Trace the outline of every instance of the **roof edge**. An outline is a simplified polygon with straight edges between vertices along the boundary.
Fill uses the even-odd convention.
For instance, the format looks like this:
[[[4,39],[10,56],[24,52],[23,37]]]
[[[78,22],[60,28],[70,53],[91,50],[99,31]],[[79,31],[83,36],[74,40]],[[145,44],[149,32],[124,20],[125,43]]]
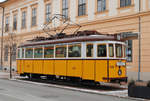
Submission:
[[[5,3],[6,3],[11,0],[7,0],[5,1],[4,1],[0,3],[0,7],[5,7]]]

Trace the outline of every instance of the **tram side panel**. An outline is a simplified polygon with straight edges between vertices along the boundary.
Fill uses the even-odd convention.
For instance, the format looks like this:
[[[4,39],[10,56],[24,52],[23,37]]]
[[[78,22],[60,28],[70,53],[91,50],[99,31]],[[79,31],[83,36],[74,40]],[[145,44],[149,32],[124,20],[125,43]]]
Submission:
[[[43,65],[43,74],[48,75],[54,75],[54,60],[44,60]],[[60,66],[60,68],[61,68],[61,67]]]
[[[17,60],[17,73],[20,74],[23,72],[22,69],[23,63],[22,65],[22,60]]]
[[[17,60],[17,73],[19,74],[23,74],[24,72],[24,60]]]
[[[23,66],[24,70],[24,73],[33,73],[33,60],[24,60]]]
[[[21,64],[20,69],[20,74],[23,74],[24,72],[24,60],[21,60],[20,63]]]
[[[82,79],[87,80],[94,80],[95,78],[95,60],[83,60],[83,69],[82,73],[83,71]]]
[[[38,74],[43,74],[43,60],[33,60],[32,64],[33,62],[33,72],[31,73]],[[44,68],[45,68],[45,67],[44,66]]]
[[[82,77],[82,63],[83,65],[82,60],[67,60],[67,76],[74,77]]]
[[[55,60],[54,63],[54,74],[60,76],[66,76],[67,74],[66,70],[67,72],[67,60]]]
[[[96,60],[95,74],[95,81],[102,82],[108,82],[108,81],[103,79],[103,78],[107,78],[108,76],[108,70],[107,63],[108,65],[108,60]]]

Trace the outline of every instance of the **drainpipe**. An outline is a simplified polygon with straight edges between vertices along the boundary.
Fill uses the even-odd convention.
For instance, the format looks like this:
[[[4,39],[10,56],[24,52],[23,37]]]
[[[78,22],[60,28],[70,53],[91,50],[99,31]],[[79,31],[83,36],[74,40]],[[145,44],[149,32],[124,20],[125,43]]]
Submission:
[[[141,79],[140,77],[141,73],[141,16],[139,15],[139,56],[138,69],[138,81],[142,80]],[[140,15],[141,9],[141,0],[139,0],[139,13]]]
[[[4,18],[5,8],[4,7],[0,7],[3,9],[2,20],[2,26],[1,39],[1,55],[0,68],[2,71],[3,67],[3,40],[4,28]]]

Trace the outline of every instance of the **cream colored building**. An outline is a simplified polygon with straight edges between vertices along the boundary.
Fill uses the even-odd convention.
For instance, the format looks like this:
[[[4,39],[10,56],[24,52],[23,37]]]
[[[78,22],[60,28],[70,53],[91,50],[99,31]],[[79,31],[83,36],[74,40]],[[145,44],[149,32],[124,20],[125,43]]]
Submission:
[[[56,14],[66,14],[70,19],[72,21],[82,26],[80,30],[96,30],[103,33],[109,33],[132,32],[139,32],[139,15],[141,18],[141,65],[142,79],[144,78],[148,78],[148,77],[150,73],[150,34],[150,0],[141,0],[141,9],[140,14],[139,11],[139,2],[140,0],[7,0],[6,2],[0,3],[0,6],[5,8],[4,19],[4,25],[5,29],[4,34],[4,39],[6,38],[9,32],[14,32],[17,36],[17,43],[18,45],[23,42],[30,39],[34,38],[36,36],[46,36],[46,35],[43,31],[43,26],[46,22],[46,18],[49,16]],[[137,78],[137,76],[136,72],[138,72],[138,40],[133,40],[132,43],[131,48],[132,52],[128,52],[131,56],[129,60],[131,61],[127,63],[127,67],[130,74],[131,78]],[[5,59],[7,54],[5,52],[5,48],[6,42],[4,41],[3,64],[4,67],[9,67],[9,59]],[[58,19],[56,24],[54,25],[60,28],[62,27],[62,21]],[[2,15],[3,17],[2,9],[0,9],[0,26],[2,26]],[[69,28],[68,30],[67,28],[66,33],[71,33]],[[13,63],[15,69],[15,60]],[[72,28],[72,29],[76,28],[75,26],[70,28]],[[54,22],[49,23],[53,24]],[[68,1],[68,3],[66,2],[64,1]],[[9,29],[5,28],[8,27]],[[25,12],[24,14],[22,13]]]

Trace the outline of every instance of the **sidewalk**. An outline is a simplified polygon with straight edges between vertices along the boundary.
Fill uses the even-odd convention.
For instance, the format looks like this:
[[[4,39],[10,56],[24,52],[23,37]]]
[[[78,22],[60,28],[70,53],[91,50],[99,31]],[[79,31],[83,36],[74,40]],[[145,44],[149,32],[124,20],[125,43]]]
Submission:
[[[4,71],[0,70],[0,78],[3,79],[9,79],[10,77],[10,72],[8,71]],[[14,72],[12,72],[12,78],[16,76],[16,73]]]

